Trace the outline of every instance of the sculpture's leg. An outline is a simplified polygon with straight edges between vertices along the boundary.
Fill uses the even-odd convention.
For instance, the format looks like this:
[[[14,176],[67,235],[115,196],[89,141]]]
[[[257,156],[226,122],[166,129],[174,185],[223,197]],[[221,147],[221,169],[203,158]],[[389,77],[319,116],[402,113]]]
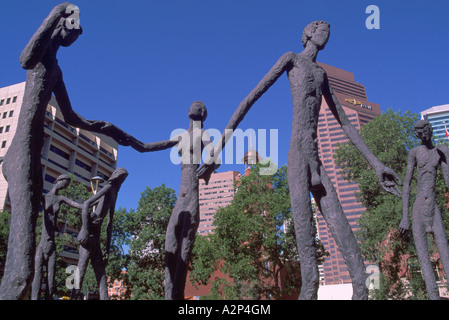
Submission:
[[[167,227],[165,245],[165,300],[173,300],[173,288],[176,275],[176,271],[178,256],[179,245],[180,237],[178,236],[179,230],[177,230],[180,223],[178,220],[179,214],[175,208],[173,213],[170,218],[169,223]]]
[[[29,293],[34,272],[35,244],[35,230],[42,193],[42,173],[40,161],[40,154],[37,160],[30,152],[23,152],[22,146],[11,155],[9,150],[14,149],[11,145],[4,162],[4,169],[7,174],[8,180],[9,195],[11,204],[11,209],[10,232],[8,240],[8,248],[4,272],[4,276],[0,288],[0,299],[12,300],[21,299],[25,299]],[[30,166],[29,165],[28,170],[26,164],[35,164]],[[10,165],[13,161],[14,165]]]
[[[183,228],[182,233],[181,243],[179,245],[180,248],[177,263],[176,271],[173,289],[173,299],[179,300],[183,300],[185,297],[185,285],[187,278],[188,268],[197,230],[199,225],[199,211],[197,210],[196,214],[192,214],[191,212],[185,211],[181,212],[180,218],[183,222],[181,227]]]
[[[449,248],[448,243],[443,224],[440,211],[436,205],[436,209],[434,221],[434,236],[436,244],[440,257],[441,262],[443,266],[444,271],[447,277],[449,274]]]
[[[313,190],[312,192],[319,208],[323,216],[326,221],[331,232],[346,263],[351,277],[353,289],[352,299],[357,300],[364,300],[368,299],[368,289],[366,285],[367,274],[362,257],[361,252],[356,239],[348,222],[342,208],[333,185],[326,173],[323,167],[321,167],[321,181],[324,189],[320,190]]]
[[[440,299],[438,287],[437,286],[432,264],[430,258],[428,250],[427,234],[426,233],[425,227],[420,218],[418,214],[413,214],[413,219],[412,228],[415,245],[417,252],[422,272],[429,298],[429,300],[438,300]]]
[[[102,257],[101,246],[100,248],[99,236],[98,241],[95,245],[94,252],[92,258],[92,265],[96,278],[98,286],[99,292],[99,300],[109,300],[108,293],[107,281],[105,269],[105,263]]]
[[[87,269],[90,256],[90,248],[89,248],[82,245],[79,248],[79,255],[78,266],[77,264],[79,278],[78,285],[78,287],[76,286],[72,289],[71,300],[78,300],[80,292],[83,282]],[[90,245],[89,243],[88,246]]]
[[[42,281],[43,262],[43,256],[41,247],[39,244],[36,255],[35,260],[35,269],[34,278],[32,283],[32,287],[31,300],[37,300],[39,299]]]
[[[53,299],[56,287],[55,280],[56,272],[55,267],[56,269],[56,248],[53,248],[51,253],[48,259],[47,274],[47,283],[46,300],[50,300]]]
[[[308,185],[309,187],[308,165],[303,163],[301,164],[289,160],[288,171],[288,180],[290,192],[292,212],[301,269],[301,276],[302,282],[301,291],[299,297],[300,300],[316,300],[319,281],[319,276],[316,253],[315,238],[315,234],[313,226],[313,216],[311,200]]]

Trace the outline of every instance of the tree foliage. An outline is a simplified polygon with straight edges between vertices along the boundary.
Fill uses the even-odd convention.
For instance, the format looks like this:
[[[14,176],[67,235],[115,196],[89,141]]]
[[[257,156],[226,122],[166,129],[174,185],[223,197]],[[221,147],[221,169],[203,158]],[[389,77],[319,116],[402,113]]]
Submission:
[[[164,298],[165,256],[165,239],[168,223],[176,202],[175,190],[167,187],[164,184],[153,189],[147,187],[140,197],[137,209],[124,213],[127,221],[122,226],[129,235],[129,262],[127,266],[128,279],[132,292],[132,298],[138,300],[159,300]]]

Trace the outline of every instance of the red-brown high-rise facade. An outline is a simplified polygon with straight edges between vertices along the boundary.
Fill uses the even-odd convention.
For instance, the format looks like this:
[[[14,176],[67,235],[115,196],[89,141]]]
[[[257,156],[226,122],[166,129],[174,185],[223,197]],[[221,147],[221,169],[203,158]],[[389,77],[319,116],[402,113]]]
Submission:
[[[226,171],[228,172],[213,173],[207,185],[203,179],[200,179],[199,194],[200,216],[200,223],[197,231],[199,235],[207,235],[215,229],[214,222],[214,217],[215,213],[219,207],[224,207],[230,204],[234,197],[236,191],[234,185],[235,182],[241,174],[236,171]]]
[[[359,189],[357,183],[351,182],[344,180],[333,158],[334,151],[336,150],[338,144],[349,140],[323,99],[319,116],[318,135],[319,155],[324,167],[336,190],[344,212],[348,221],[354,232],[358,229],[358,219],[365,210],[364,206],[357,201],[355,194]],[[381,114],[379,105],[368,101],[364,86],[356,82],[353,73],[324,64],[319,63],[325,70],[328,75],[329,81],[334,93],[337,97],[352,124],[358,129],[375,117]],[[317,223],[318,235],[326,250],[330,255],[323,264],[324,284],[335,284],[350,283],[351,281],[347,267],[328,227],[322,215],[319,211],[317,214]]]

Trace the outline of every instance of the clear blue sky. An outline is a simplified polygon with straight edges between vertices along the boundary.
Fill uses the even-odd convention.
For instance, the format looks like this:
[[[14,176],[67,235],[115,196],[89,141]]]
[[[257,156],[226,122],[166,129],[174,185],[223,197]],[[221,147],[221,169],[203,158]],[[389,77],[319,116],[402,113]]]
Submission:
[[[290,51],[301,52],[301,36],[304,26],[314,20],[325,20],[331,24],[331,37],[327,46],[318,57],[318,61],[353,72],[357,81],[365,85],[369,100],[380,105],[383,112],[388,109],[419,112],[432,106],[449,103],[449,83],[447,76],[449,69],[449,5],[448,1],[350,0],[235,0],[97,1],[79,0],[74,2],[81,9],[81,22],[84,32],[75,44],[68,48],[61,48],[58,55],[59,61],[74,109],[87,119],[100,119],[110,121],[145,142],[168,139],[173,129],[188,127],[187,111],[192,101],[202,100],[209,109],[205,127],[223,130],[237,106],[284,52]],[[21,51],[35,31],[54,6],[62,1],[5,1],[0,2],[0,87],[24,81],[27,73],[21,67],[18,60]],[[117,206],[135,209],[141,193],[147,185],[152,188],[163,183],[177,191],[180,183],[180,168],[170,162],[170,151],[141,154],[131,148],[119,147],[118,165],[127,168],[130,174],[120,193]],[[287,79],[285,75],[256,104],[241,124],[242,129],[279,129],[279,165],[286,164],[291,125],[291,98]],[[369,30],[365,27],[366,7],[373,4],[380,8],[380,30]],[[243,165],[222,165],[219,171],[235,170],[243,172]]]

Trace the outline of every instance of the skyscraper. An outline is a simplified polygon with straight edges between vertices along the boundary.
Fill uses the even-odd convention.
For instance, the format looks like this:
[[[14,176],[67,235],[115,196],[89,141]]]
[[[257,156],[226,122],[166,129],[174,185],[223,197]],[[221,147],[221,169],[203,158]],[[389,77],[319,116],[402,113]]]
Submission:
[[[449,136],[449,104],[444,105],[435,106],[425,110],[421,112],[421,118],[429,121],[433,128],[433,134],[437,141],[437,143],[446,142]]]
[[[240,175],[240,173],[236,171],[226,171],[228,172],[214,173],[212,174],[208,185],[205,184],[204,180],[200,179],[199,192],[200,218],[200,224],[198,230],[198,234],[202,235],[206,235],[215,229],[214,223],[214,215],[219,207],[224,207],[230,204],[234,197],[236,191],[235,190],[234,184]]]
[[[359,189],[357,183],[344,180],[333,158],[333,154],[339,144],[349,140],[323,99],[320,111],[318,129],[318,135],[319,155],[325,169],[335,187],[339,199],[347,219],[354,232],[359,228],[357,222],[361,215],[366,209],[357,201],[355,194]],[[381,114],[379,105],[368,101],[364,86],[356,82],[352,73],[326,64],[318,63],[327,73],[333,91],[348,117],[352,125],[359,129],[375,117]],[[348,269],[322,214],[318,211],[317,218],[318,235],[325,248],[329,252],[330,256],[326,258],[323,265],[324,279],[324,284],[339,284],[351,282]]]

